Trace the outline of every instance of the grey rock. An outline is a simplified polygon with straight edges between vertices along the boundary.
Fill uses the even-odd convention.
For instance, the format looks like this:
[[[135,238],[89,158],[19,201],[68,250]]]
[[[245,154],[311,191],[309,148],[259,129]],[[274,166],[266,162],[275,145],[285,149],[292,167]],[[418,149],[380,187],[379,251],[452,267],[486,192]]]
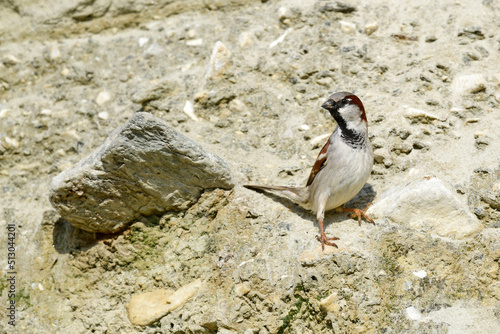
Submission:
[[[201,146],[172,129],[163,121],[146,112],[137,112],[128,123],[114,130],[102,145],[89,156],[54,178],[50,187],[50,201],[62,217],[71,222],[74,226],[90,232],[113,233],[125,229],[131,221],[143,215],[159,214],[169,210],[184,210],[197,201],[204,189],[215,188],[229,189],[233,187],[229,170],[225,162],[217,156],[204,150]]]
[[[468,198],[468,203],[470,208],[476,215],[480,219],[486,222],[490,227],[498,227],[500,220],[500,167],[493,171],[486,169],[478,169],[471,178],[470,183],[470,190]]]
[[[346,14],[347,13],[351,13],[355,11],[356,11],[356,7],[353,5],[348,3],[337,1],[331,1],[333,2],[328,2],[323,5],[321,5],[319,9],[321,13],[322,12],[338,12]]]
[[[481,225],[473,214],[461,202],[453,192],[447,188],[443,182],[436,178],[411,183],[403,187],[398,187],[392,188],[382,194],[379,200],[368,211],[373,217],[386,218],[393,222],[405,225],[412,228],[428,230],[443,237],[448,237],[458,239],[462,239],[472,235],[480,231]]]
[[[178,84],[173,81],[169,80],[163,80],[152,87],[146,87],[138,90],[133,94],[131,98],[133,102],[144,105],[148,102],[156,100],[163,98],[167,95],[171,94],[175,91]]]

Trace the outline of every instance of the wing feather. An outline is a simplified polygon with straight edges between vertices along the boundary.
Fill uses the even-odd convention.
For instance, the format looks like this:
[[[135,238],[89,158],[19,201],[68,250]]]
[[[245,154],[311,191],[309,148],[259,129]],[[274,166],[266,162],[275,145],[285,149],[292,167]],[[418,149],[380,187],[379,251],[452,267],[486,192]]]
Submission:
[[[327,151],[330,144],[329,138],[327,142],[324,146],[320,152],[313,166],[306,185],[307,186],[311,185],[315,177],[319,172],[320,170],[326,166],[327,160]]]

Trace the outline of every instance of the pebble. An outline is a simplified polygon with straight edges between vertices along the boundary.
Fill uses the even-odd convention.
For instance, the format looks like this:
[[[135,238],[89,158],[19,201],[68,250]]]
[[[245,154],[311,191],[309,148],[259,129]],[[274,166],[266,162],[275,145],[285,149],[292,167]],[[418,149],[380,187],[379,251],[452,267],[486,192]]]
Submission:
[[[422,319],[422,315],[421,314],[415,307],[411,306],[411,307],[406,308],[406,315],[408,319],[417,321]]]
[[[147,42],[148,44],[149,38],[145,37],[144,37],[140,37],[142,38],[139,38],[138,42],[140,47],[143,47]]]
[[[226,70],[230,65],[232,55],[230,51],[221,41],[217,41],[214,45],[209,63],[209,67],[205,78],[213,79],[222,77],[222,76]]]
[[[320,300],[320,308],[325,312],[329,312],[338,313],[340,310],[340,306],[337,302],[338,298],[338,296],[337,292],[333,292],[328,296]]]
[[[52,61],[59,59],[61,57],[61,53],[59,49],[57,44],[52,44],[50,48],[49,56]]]
[[[68,76],[69,72],[69,69],[66,67],[65,67],[61,70],[60,74],[65,77]]]
[[[280,21],[282,21],[288,17],[289,13],[289,12],[288,8],[284,7],[280,7],[278,11],[278,16]]]
[[[97,105],[101,106],[105,104],[111,100],[111,94],[107,91],[101,91],[96,98],[95,102],[96,102]]]
[[[373,22],[365,25],[364,30],[367,35],[371,35],[372,34],[376,31],[378,30],[379,26],[377,22]]]
[[[238,99],[233,99],[229,104],[228,106],[230,111],[237,112],[244,112],[246,109],[245,103]]]
[[[40,113],[41,115],[50,116],[52,114],[52,110],[48,109],[42,109]]]
[[[300,128],[297,128],[301,131],[307,131],[311,128],[306,124],[304,124],[298,127]]]
[[[316,137],[312,139],[311,139],[310,143],[315,147],[318,145],[325,144],[327,139],[331,136],[331,133],[327,133]]]
[[[34,290],[36,290],[43,291],[44,289],[43,285],[41,283],[37,283],[35,282],[31,284],[31,288]]]
[[[404,115],[407,119],[411,120],[412,123],[422,123],[426,124],[430,123],[435,120],[444,121],[446,120],[446,117],[439,116],[428,112],[424,110],[408,107],[407,106]]]
[[[234,290],[237,296],[243,296],[247,294],[252,290],[244,283],[240,283],[236,285]]]
[[[196,121],[200,121],[199,120],[195,114],[194,111],[194,106],[192,102],[188,100],[185,104],[183,110],[185,114],[189,116],[192,120]]]
[[[2,139],[0,136],[0,144],[6,149],[15,149],[19,148],[20,144],[19,143],[15,138],[11,138],[11,137],[6,136]]]
[[[5,118],[10,110],[11,109],[3,108],[5,109],[0,109],[0,118]]]
[[[419,278],[423,278],[427,277],[427,275],[426,271],[422,270],[415,272],[412,273]]]
[[[435,42],[437,39],[438,38],[434,35],[428,35],[430,36],[426,36],[425,41],[425,42],[430,43]]]
[[[193,38],[194,40],[197,35],[197,31],[194,29],[190,29],[187,33],[187,38],[192,40]]]
[[[102,111],[104,112],[99,112],[97,116],[98,116],[99,119],[106,120],[109,118],[109,113],[106,111]]]
[[[459,96],[476,93],[485,89],[487,84],[486,79],[483,74],[475,73],[477,74],[470,74],[457,76],[453,81],[451,89],[453,93]]]
[[[18,58],[13,55],[9,54],[6,54],[2,59],[2,63],[6,65],[15,65],[21,62]]]
[[[131,324],[143,326],[148,325],[160,319],[169,313],[182,305],[194,295],[202,285],[201,279],[195,281],[182,287],[175,291],[168,289],[161,289],[132,296],[126,307]]]
[[[191,46],[199,46],[203,44],[203,39],[199,38],[198,39],[194,39],[186,41],[186,45]]]
[[[344,21],[340,20],[342,21],[339,21],[340,26],[340,30],[344,33],[349,33],[347,34],[353,33],[356,29],[356,24],[350,22]]]
[[[327,2],[319,8],[319,11],[324,13],[325,12],[337,12],[346,14],[349,13],[356,11],[356,7],[352,4],[346,3],[339,1],[331,1]]]

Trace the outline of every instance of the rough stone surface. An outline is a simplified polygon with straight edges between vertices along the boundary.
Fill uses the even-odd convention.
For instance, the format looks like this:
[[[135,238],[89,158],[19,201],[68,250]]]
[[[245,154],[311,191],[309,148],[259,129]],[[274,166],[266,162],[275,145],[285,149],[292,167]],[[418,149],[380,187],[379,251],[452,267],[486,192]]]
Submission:
[[[437,178],[430,179],[411,183],[402,187],[397,187],[390,189],[380,196],[376,204],[369,208],[369,213],[377,218],[387,218],[393,222],[413,228],[422,229],[441,236],[462,239],[473,234],[478,232],[482,227],[480,223],[476,218],[444,184]]]
[[[486,222],[489,226],[498,228],[500,225],[500,167],[498,167],[494,170],[490,169],[480,169],[476,170],[470,181],[470,190],[468,200],[470,208],[476,216]]]
[[[82,161],[55,177],[50,186],[50,200],[61,216],[77,227],[90,232],[114,233],[124,229],[133,220],[142,215],[160,214],[172,210],[184,210],[196,201],[205,189],[214,188],[228,189],[233,186],[229,170],[225,162],[214,154],[206,151],[196,143],[175,131],[168,124],[148,113],[138,112],[125,125],[114,130],[102,145]]]

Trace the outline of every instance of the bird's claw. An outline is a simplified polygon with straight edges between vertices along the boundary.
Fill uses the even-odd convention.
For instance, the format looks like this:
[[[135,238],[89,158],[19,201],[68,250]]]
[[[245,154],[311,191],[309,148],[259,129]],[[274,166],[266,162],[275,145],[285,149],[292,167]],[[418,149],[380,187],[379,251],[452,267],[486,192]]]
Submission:
[[[319,236],[317,236],[317,240],[321,242],[322,248],[322,249],[324,252],[325,244],[337,248],[339,247],[333,242],[330,242],[334,240],[339,240],[339,238],[335,237],[329,238],[323,233]]]
[[[351,219],[352,218],[358,218],[358,223],[360,227],[361,225],[361,216],[362,216],[369,222],[375,225],[375,224],[374,220],[367,216],[365,212],[366,212],[368,208],[372,205],[372,203],[368,203],[364,210],[359,209],[343,208],[343,211],[346,212],[351,212],[353,213],[349,215]]]

